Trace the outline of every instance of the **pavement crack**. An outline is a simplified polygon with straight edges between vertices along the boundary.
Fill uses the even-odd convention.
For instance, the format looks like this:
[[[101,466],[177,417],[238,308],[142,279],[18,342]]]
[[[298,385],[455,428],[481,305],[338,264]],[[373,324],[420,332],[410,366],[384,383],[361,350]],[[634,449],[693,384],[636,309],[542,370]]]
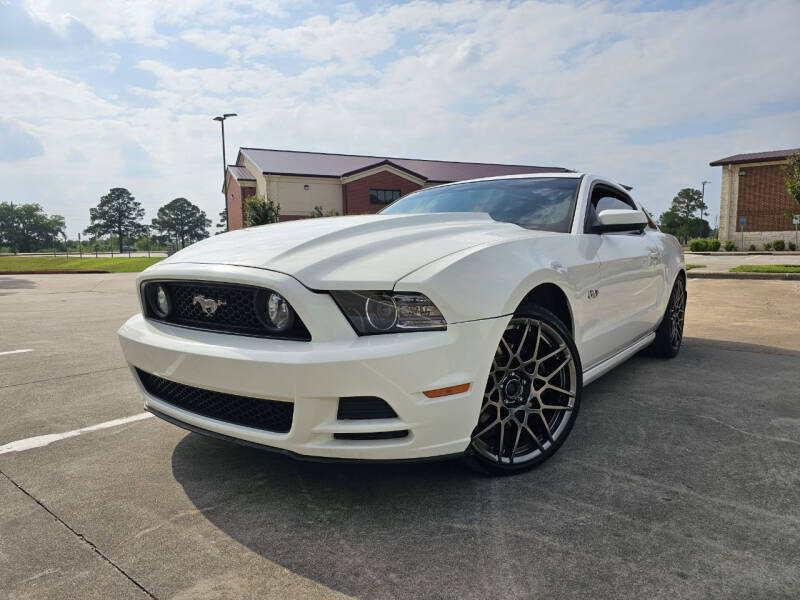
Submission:
[[[143,529],[131,537],[125,539],[121,544],[134,540],[158,530],[167,525],[188,516],[199,514],[203,515],[207,512],[215,509],[222,505],[216,504],[207,507],[184,510],[161,522],[156,525]]]
[[[731,424],[711,415],[698,414],[680,410],[675,410],[657,406],[653,406],[642,402],[628,395],[628,399],[635,404],[643,408],[651,410],[656,410],[669,413],[678,414],[689,417],[709,420],[739,433],[759,439],[779,442],[800,445],[799,441],[787,438],[751,432]]]
[[[109,372],[129,368],[126,366],[121,366],[119,367],[114,367],[85,372],[66,375],[58,376],[36,380],[0,386],[0,389],[7,389],[29,385],[54,381],[101,373]]]
[[[105,562],[118,572],[150,598],[154,600],[158,598],[106,555],[90,540],[83,534],[74,529],[21,485],[1,470],[0,474],[24,494],[32,500],[84,544],[93,552]]]
[[[569,463],[591,468],[634,483],[641,486],[649,486],[657,489],[674,493],[679,496],[691,497],[707,505],[712,503],[735,511],[740,511],[750,514],[765,517],[775,522],[781,522],[781,526],[797,527],[800,523],[800,518],[790,514],[776,512],[743,502],[736,502],[694,490],[685,484],[679,482],[675,483],[663,482],[648,476],[635,474],[598,464],[587,460],[566,457],[561,459]]]

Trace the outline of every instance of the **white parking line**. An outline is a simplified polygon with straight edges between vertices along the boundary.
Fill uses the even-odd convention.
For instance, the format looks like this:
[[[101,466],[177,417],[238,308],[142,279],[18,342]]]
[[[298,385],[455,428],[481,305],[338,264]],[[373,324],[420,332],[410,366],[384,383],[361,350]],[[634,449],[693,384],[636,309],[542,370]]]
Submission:
[[[49,434],[16,441],[0,446],[0,455],[6,453],[22,451],[45,446],[60,440],[77,436],[81,434],[104,429],[138,421],[152,417],[153,415],[149,413],[141,413],[132,416],[109,421],[95,425],[57,434]]]
[[[24,353],[31,352],[34,350],[30,349],[20,349],[16,350],[0,352],[0,356],[5,355],[19,354]]]

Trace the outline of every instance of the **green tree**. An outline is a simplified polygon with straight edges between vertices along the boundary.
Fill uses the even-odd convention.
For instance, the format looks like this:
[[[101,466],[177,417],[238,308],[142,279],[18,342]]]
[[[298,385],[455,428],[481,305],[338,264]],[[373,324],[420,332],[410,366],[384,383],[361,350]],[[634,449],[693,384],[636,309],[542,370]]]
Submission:
[[[176,198],[158,209],[157,217],[152,220],[152,227],[160,233],[168,236],[182,247],[208,237],[208,228],[211,224],[204,211],[184,198]]]
[[[678,214],[688,221],[693,217],[696,212],[701,211],[705,212],[708,208],[703,199],[703,195],[701,191],[693,188],[683,188],[673,199],[671,209],[675,210]]]
[[[227,230],[227,208],[225,208],[219,212],[219,221],[216,226],[215,236],[221,233],[225,233]]]
[[[692,217],[688,222],[686,226],[686,235],[687,239],[696,238],[706,238],[710,236],[711,232],[711,227],[707,220],[694,217]]]
[[[333,209],[325,211],[322,206],[315,206],[313,210],[309,215],[312,218],[339,216],[339,212]]]
[[[108,194],[102,197],[97,207],[90,209],[91,225],[85,229],[84,233],[98,237],[111,234],[116,234],[118,238],[120,252],[121,252],[125,238],[137,238],[146,231],[145,227],[141,222],[146,212],[126,188],[111,188]]]
[[[16,222],[16,207],[13,203],[3,202],[0,205],[0,247],[8,247],[14,252],[18,251],[18,230]]]
[[[672,208],[662,213],[659,218],[659,228],[664,232],[678,237],[684,222],[683,218]]]
[[[245,223],[248,227],[273,223],[278,221],[280,213],[280,204],[262,196],[253,196],[245,200]]]
[[[800,203],[800,152],[789,157],[789,163],[784,167],[785,175],[785,184],[789,195],[793,197],[799,205]]]
[[[690,238],[706,237],[710,232],[710,226],[707,220],[694,216],[697,211],[705,211],[709,208],[703,201],[701,191],[693,188],[684,188],[674,197],[670,209],[661,214],[659,221],[659,226],[664,232],[675,236],[685,243]]]
[[[32,203],[16,205],[12,203],[4,202],[0,204],[0,246],[8,246],[13,252],[28,252],[51,246],[57,238],[62,237],[65,232],[65,219],[59,215],[47,215],[39,204]]]

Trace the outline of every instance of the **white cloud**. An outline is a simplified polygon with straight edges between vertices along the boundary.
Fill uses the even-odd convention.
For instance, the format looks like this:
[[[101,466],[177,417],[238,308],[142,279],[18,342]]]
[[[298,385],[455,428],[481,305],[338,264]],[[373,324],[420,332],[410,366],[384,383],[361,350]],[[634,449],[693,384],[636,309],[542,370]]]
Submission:
[[[272,17],[285,14],[284,5],[303,4],[295,0],[253,0],[245,1],[207,0],[183,0],[179,2],[168,2],[161,0],[105,0],[101,2],[94,0],[24,0],[25,7],[32,16],[48,24],[56,31],[63,32],[68,21],[73,19],[80,22],[103,41],[126,39],[149,44],[164,44],[165,36],[157,32],[157,25],[182,27],[185,22],[191,22],[204,27],[228,23],[238,20],[242,14],[256,14]]]
[[[351,4],[322,15],[292,20],[287,2],[265,2],[253,8],[208,0],[192,0],[177,7],[156,2],[106,3],[28,0],[29,10],[58,30],[67,11],[101,40],[171,45],[177,38],[220,56],[224,66],[176,66],[167,54],[137,61],[136,68],[155,76],[155,86],[119,88],[119,98],[148,99],[134,104],[99,93],[77,76],[0,59],[0,101],[10,117],[27,123],[25,130],[42,142],[46,155],[15,163],[13,174],[0,166],[0,178],[46,173],[54,191],[42,191],[54,212],[77,210],[69,221],[72,232],[85,225],[89,205],[112,185],[128,185],[150,212],[174,196],[187,196],[215,217],[220,205],[219,130],[209,117],[221,111],[237,111],[241,117],[227,124],[229,160],[240,145],[452,159],[559,165],[602,172],[631,185],[651,210],[662,211],[678,189],[709,178],[714,182],[706,194],[716,206],[719,172],[706,166],[709,161],[736,152],[800,146],[800,92],[793,62],[798,50],[794,25],[800,17],[800,5],[791,0],[713,2],[682,10],[641,12],[616,3],[557,4],[545,2],[504,3],[462,0],[442,4],[422,1],[382,6],[365,15]],[[146,177],[126,163],[125,149],[142,148],[138,165],[158,164],[164,178]],[[75,166],[75,155],[86,155],[93,164]],[[112,45],[97,50],[109,55]]]
[[[98,97],[86,84],[74,81],[41,67],[28,68],[20,62],[0,57],[0,104],[7,115],[35,122],[41,122],[56,119],[92,119],[108,117],[120,113],[120,108]]]

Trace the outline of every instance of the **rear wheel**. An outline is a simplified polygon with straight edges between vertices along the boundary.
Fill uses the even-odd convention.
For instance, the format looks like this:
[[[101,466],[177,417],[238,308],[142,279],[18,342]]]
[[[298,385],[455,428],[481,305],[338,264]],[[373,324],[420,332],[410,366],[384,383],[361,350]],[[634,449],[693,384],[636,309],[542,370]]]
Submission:
[[[507,326],[496,351],[487,382],[481,410],[468,452],[468,459],[472,464],[496,474],[509,474],[521,472],[536,466],[552,456],[568,436],[579,409],[582,380],[581,364],[572,337],[562,322],[550,311],[536,307],[514,316]]]
[[[680,275],[676,280],[671,293],[668,305],[661,323],[656,330],[656,338],[648,350],[648,355],[664,358],[674,358],[678,353],[682,343],[686,301],[686,289],[684,280]]]

